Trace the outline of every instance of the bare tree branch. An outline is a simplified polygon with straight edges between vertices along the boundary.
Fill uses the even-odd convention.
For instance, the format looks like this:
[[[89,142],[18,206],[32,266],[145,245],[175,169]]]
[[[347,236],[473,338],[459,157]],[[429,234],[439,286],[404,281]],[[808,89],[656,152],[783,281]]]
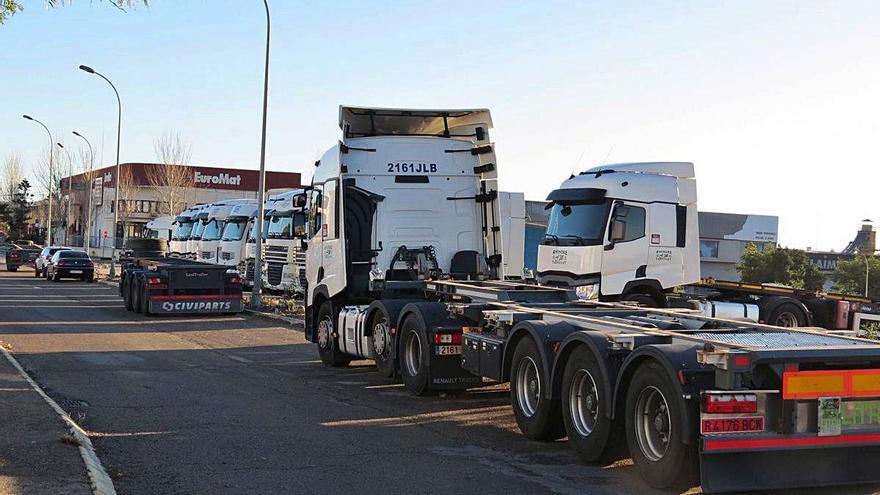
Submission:
[[[158,162],[157,166],[146,168],[146,177],[149,184],[156,189],[161,199],[159,203],[160,214],[173,215],[181,211],[187,203],[186,192],[195,185],[192,170],[185,165],[191,158],[191,146],[183,141],[178,132],[165,132],[155,143],[154,147]]]
[[[0,202],[7,202],[12,201],[20,183],[25,179],[24,169],[22,164],[20,154],[13,152],[8,155],[4,161],[2,170],[0,170]]]

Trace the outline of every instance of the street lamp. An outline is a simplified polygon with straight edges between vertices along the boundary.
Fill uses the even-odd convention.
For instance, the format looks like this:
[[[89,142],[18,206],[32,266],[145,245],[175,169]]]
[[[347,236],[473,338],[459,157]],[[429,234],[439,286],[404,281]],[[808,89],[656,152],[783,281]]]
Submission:
[[[70,223],[71,215],[72,185],[72,161],[70,153],[63,145],[61,142],[56,142],[57,146],[64,150],[67,157],[68,169],[68,185],[67,206],[64,236],[64,245],[70,245],[68,235]]]
[[[263,239],[262,237],[264,218],[265,162],[267,115],[267,109],[269,74],[269,57],[271,24],[268,0],[263,0],[265,9],[267,25],[266,30],[266,41],[265,54],[262,123],[261,148],[257,203],[258,201],[258,213],[257,217],[258,233],[255,237],[256,245],[254,264],[254,278],[251,302],[252,307],[259,308],[261,304],[262,260]]]
[[[46,246],[51,246],[52,211],[52,193],[54,177],[54,163],[53,158],[54,154],[53,139],[48,127],[40,121],[28,115],[22,115],[23,118],[37,123],[45,129],[49,137],[50,150],[49,163],[49,181],[48,202],[47,221],[46,242]]]
[[[86,234],[84,237],[84,248],[87,253],[89,252],[90,244],[90,238],[92,227],[91,223],[92,219],[92,206],[93,186],[92,182],[94,178],[92,177],[94,162],[94,154],[92,146],[88,139],[76,131],[75,130],[71,132],[76,136],[84,140],[88,146],[90,158],[89,159],[89,167],[87,176],[90,183],[88,185],[88,211],[87,216]]]
[[[116,173],[114,185],[114,215],[113,230],[114,234],[113,238],[109,276],[115,278],[116,271],[115,267],[116,245],[116,234],[117,230],[119,206],[120,172],[120,154],[121,132],[121,102],[118,91],[111,81],[105,76],[86,65],[80,65],[79,68],[87,73],[97,75],[106,81],[111,87],[116,95],[118,106],[117,138],[116,157]]]

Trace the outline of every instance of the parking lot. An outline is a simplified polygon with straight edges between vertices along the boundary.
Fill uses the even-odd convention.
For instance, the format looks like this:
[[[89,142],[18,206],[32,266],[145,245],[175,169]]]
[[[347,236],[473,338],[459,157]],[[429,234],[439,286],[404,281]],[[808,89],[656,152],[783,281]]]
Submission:
[[[650,493],[625,461],[614,466],[591,466],[580,463],[563,441],[548,444],[529,441],[518,433],[511,413],[506,387],[488,387],[457,396],[411,397],[397,384],[380,378],[365,361],[342,370],[322,367],[313,346],[305,342],[299,329],[251,316],[187,318],[144,317],[124,311],[114,287],[71,281],[56,283],[34,278],[29,267],[12,274],[0,267],[0,341],[87,432],[119,493],[555,493],[567,494]],[[827,493],[873,493],[877,488],[863,487],[848,491],[836,489]],[[7,422],[3,435],[16,435],[16,426]],[[0,450],[0,461],[12,454]],[[55,414],[46,406],[45,415]]]

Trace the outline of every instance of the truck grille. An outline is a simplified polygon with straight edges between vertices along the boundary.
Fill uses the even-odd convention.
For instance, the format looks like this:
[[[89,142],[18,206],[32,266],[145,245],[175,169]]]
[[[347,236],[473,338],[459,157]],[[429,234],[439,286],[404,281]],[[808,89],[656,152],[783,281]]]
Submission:
[[[301,264],[299,270],[299,281],[301,290],[305,293],[306,291],[307,284],[307,280],[304,266],[305,265]]]
[[[255,280],[254,279],[254,261],[249,259],[246,263],[245,276],[246,280],[251,281]]]
[[[284,264],[280,263],[268,262],[267,265],[267,277],[269,285],[279,285],[281,281],[282,277],[282,273]]]
[[[221,259],[226,261],[233,260],[235,256],[234,257],[234,253],[226,252],[225,251],[221,253]]]
[[[287,261],[288,246],[267,245],[265,255],[268,262],[286,263]]]

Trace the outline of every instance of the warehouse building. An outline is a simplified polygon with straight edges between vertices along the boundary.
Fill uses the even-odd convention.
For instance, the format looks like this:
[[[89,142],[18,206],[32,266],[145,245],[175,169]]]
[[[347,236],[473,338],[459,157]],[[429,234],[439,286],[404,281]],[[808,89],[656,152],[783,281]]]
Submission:
[[[116,180],[116,165],[96,170],[91,174],[80,174],[62,179],[60,185],[62,209],[54,237],[57,244],[84,246],[87,241],[93,256],[109,257],[114,239],[120,248],[126,238],[140,237],[147,221],[162,215],[173,215],[192,205],[236,198],[257,198],[259,172],[251,170],[185,165],[168,167],[162,164],[146,163],[120,163],[122,181]],[[301,187],[301,175],[294,172],[266,172],[266,188],[269,195]],[[113,223],[116,206],[114,200],[117,183],[120,183],[118,224],[114,227]],[[91,215],[91,229],[87,228],[89,215]]]

